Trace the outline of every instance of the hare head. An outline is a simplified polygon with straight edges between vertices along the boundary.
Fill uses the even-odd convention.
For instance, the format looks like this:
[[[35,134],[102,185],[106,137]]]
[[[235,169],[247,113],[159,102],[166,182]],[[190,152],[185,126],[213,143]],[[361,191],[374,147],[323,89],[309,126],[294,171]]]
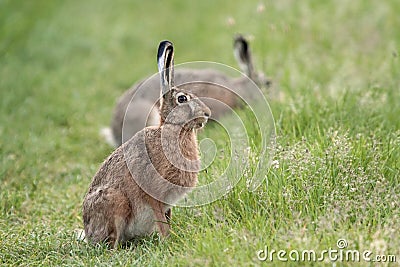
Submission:
[[[271,86],[271,81],[266,77],[264,73],[255,71],[253,63],[251,54],[250,47],[247,41],[243,36],[239,34],[234,37],[234,55],[238,63],[241,70],[252,80],[260,87],[267,88]]]
[[[173,46],[171,42],[167,41],[164,41],[160,43],[157,56],[158,67],[160,74],[161,82],[160,111],[161,125],[178,125],[186,129],[195,129],[202,128],[207,121],[211,114],[210,109],[197,97],[187,91],[174,86]]]

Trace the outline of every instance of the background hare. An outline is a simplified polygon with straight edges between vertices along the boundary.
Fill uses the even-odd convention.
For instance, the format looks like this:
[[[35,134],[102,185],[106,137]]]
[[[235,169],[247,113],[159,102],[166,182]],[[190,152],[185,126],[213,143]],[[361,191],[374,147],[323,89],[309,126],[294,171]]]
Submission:
[[[235,78],[230,77],[220,71],[212,69],[180,69],[176,71],[175,76],[176,84],[200,97],[208,97],[203,100],[206,105],[210,107],[213,117],[217,118],[229,111],[232,108],[239,107],[242,103],[241,97],[246,97],[246,99],[251,99],[253,90],[255,89],[253,82],[259,87],[269,87],[270,81],[261,73],[255,71],[252,60],[249,44],[243,36],[237,35],[234,39],[234,55],[241,69],[251,80],[245,77]],[[159,95],[156,84],[158,84],[158,79],[156,75],[139,82],[121,96],[116,105],[111,123],[111,128],[106,128],[101,131],[108,142],[116,147],[120,145],[144,127],[158,124],[160,119],[158,109],[159,103],[157,102]]]
[[[210,109],[193,94],[174,86],[173,57],[173,44],[167,41],[162,41],[159,46],[157,59],[161,80],[160,125],[144,128],[112,153],[104,162],[94,177],[83,202],[83,219],[86,238],[93,243],[105,242],[116,247],[120,243],[151,233],[157,229],[162,236],[168,235],[169,229],[168,221],[171,217],[171,206],[179,200],[196,185],[200,163],[197,146],[196,129],[203,127],[210,115]]]

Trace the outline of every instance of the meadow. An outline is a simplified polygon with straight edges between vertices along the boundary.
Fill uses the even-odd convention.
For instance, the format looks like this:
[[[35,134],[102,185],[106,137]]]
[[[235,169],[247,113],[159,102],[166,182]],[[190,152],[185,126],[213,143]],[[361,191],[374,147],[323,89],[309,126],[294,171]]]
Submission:
[[[100,0],[76,1],[47,0],[25,1],[0,0],[0,266],[258,266],[271,264],[270,260],[259,261],[257,251],[268,249],[291,251],[338,249],[338,240],[346,241],[346,249],[372,252],[370,259],[377,255],[394,255],[398,265],[400,257],[400,2],[395,0],[379,1],[344,0],[330,1],[305,0],[258,1],[154,1]],[[266,179],[254,193],[247,189],[246,176],[225,196],[210,204],[198,207],[174,209],[171,237],[161,241],[156,234],[125,248],[111,250],[103,246],[93,246],[76,240],[73,230],[83,228],[81,207],[83,198],[91,180],[101,163],[113,150],[99,134],[100,129],[109,124],[116,98],[137,81],[156,72],[155,51],[160,40],[169,39],[175,43],[175,64],[199,60],[218,62],[237,67],[232,52],[232,37],[240,32],[249,38],[256,66],[273,80],[273,86],[265,94],[275,119],[276,145],[271,167],[265,166]],[[209,125],[199,135],[220,140],[226,136],[215,133],[215,127]],[[360,262],[336,261],[337,266],[373,264],[361,258]],[[326,256],[323,262],[305,261],[300,265],[333,265]],[[272,265],[296,265],[294,261],[284,262],[277,260],[276,253]],[[215,170],[224,166],[223,162],[214,165]],[[209,174],[202,172],[199,179],[204,179]]]

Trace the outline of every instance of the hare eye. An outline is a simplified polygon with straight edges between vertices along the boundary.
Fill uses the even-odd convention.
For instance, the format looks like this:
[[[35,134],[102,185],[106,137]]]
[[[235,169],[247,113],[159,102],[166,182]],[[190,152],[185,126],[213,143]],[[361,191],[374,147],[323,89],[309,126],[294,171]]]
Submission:
[[[184,103],[188,101],[188,97],[187,96],[183,94],[179,94],[177,97],[177,102],[180,103]]]

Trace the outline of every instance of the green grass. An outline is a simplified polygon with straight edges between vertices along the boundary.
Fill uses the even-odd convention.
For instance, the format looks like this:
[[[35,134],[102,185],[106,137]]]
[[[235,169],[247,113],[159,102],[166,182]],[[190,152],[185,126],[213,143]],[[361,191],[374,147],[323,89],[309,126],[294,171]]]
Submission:
[[[397,0],[379,1],[344,0],[332,1],[265,1],[265,10],[260,13],[256,11],[259,1],[228,2],[224,1],[171,2],[122,1],[20,1],[0,0],[0,231],[0,265],[47,266],[73,265],[106,266],[114,265],[249,266],[264,264],[257,260],[256,251],[268,247],[275,250],[310,249],[317,251],[336,247],[336,241],[342,237],[349,242],[348,249],[371,250],[375,254],[394,254],[400,262],[400,183],[399,179],[400,159],[400,4]],[[197,60],[209,60],[236,66],[231,51],[232,37],[237,31],[254,38],[251,43],[257,66],[274,79],[274,86],[268,97],[276,122],[277,144],[272,166],[268,172],[267,179],[255,192],[248,192],[245,176],[230,193],[212,204],[200,207],[175,209],[171,237],[161,242],[157,236],[150,237],[127,249],[111,250],[74,241],[73,229],[82,228],[81,204],[91,179],[103,160],[112,150],[99,135],[99,129],[109,123],[115,99],[137,80],[156,71],[155,54],[157,43],[163,39],[173,40],[176,48],[175,63]],[[226,133],[216,133],[213,126],[208,126],[200,137],[214,137],[219,149]],[[212,170],[220,170],[227,162],[214,163]],[[199,179],[211,178],[204,171]]]

